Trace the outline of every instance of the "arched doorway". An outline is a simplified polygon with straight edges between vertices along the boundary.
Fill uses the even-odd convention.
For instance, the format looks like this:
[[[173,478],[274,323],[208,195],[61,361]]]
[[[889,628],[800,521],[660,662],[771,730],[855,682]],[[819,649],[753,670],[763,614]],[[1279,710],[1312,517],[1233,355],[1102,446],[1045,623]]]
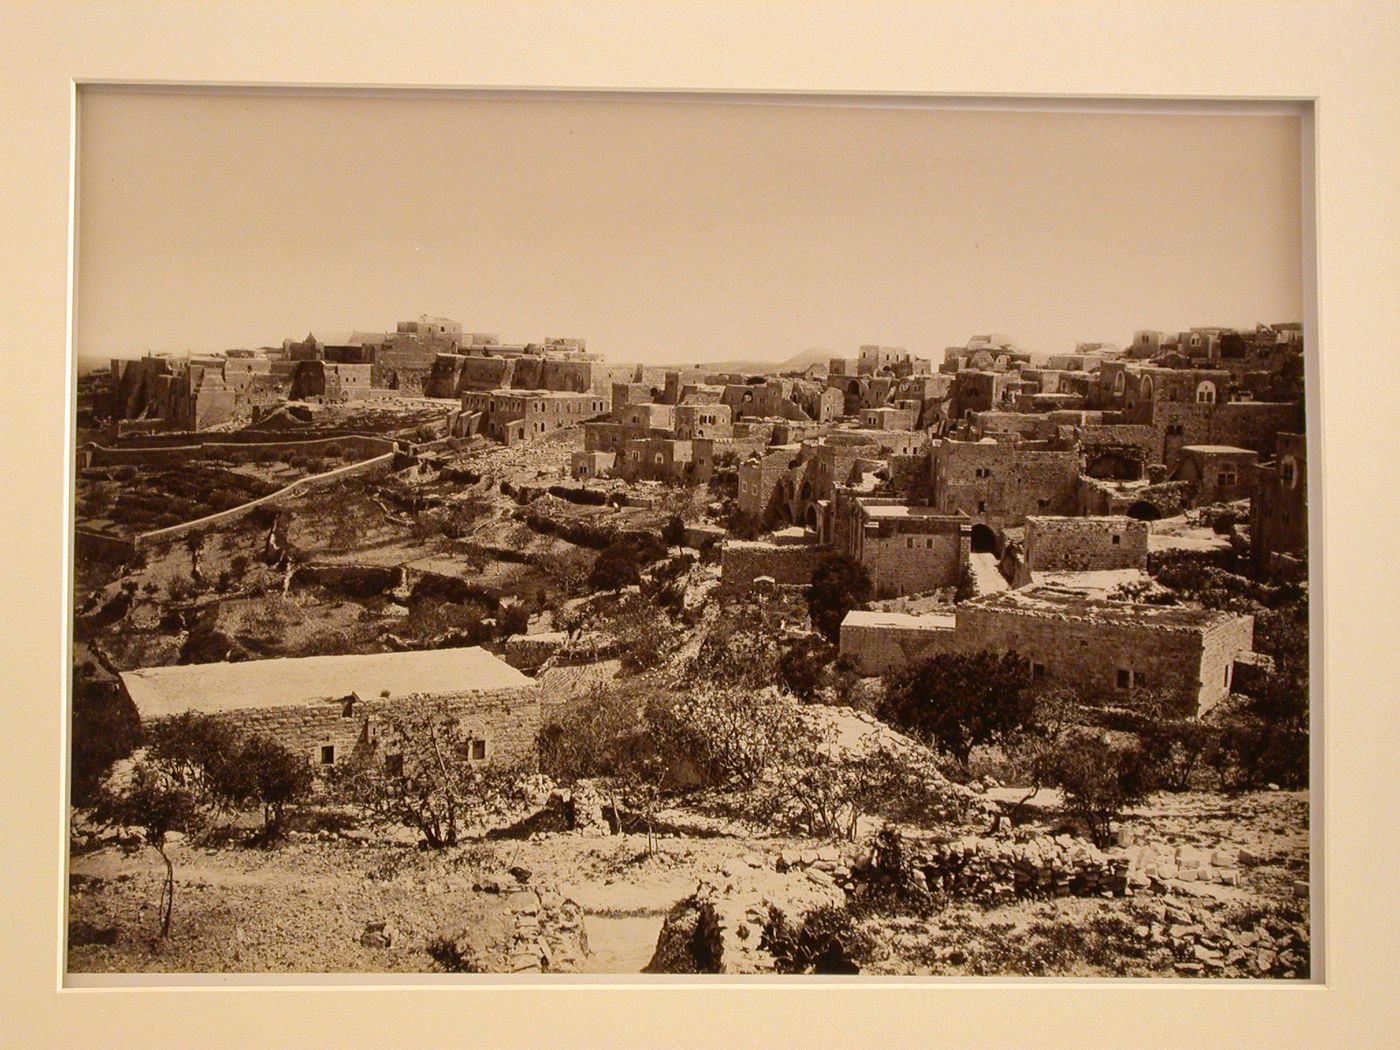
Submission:
[[[970,549],[972,553],[991,553],[999,555],[1000,544],[996,532],[990,527],[984,524],[979,523],[972,525],[970,539]]]
[[[1105,451],[1095,456],[1087,462],[1085,473],[1090,477],[1099,479],[1138,480],[1142,474],[1142,465],[1140,460],[1123,452],[1113,451]]]
[[[1155,521],[1162,518],[1162,512],[1156,505],[1146,500],[1138,500],[1128,507],[1126,513],[1128,517],[1143,521]]]
[[[809,505],[806,511],[805,518],[805,523],[807,527],[815,531],[817,528],[817,515],[815,506]]]

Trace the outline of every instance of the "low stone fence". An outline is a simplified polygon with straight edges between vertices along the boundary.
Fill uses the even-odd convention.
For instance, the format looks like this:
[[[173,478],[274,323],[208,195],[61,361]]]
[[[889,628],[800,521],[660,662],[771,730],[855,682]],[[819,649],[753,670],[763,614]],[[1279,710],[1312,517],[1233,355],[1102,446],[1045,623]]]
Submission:
[[[237,462],[249,462],[270,451],[280,456],[303,454],[323,454],[331,446],[354,450],[367,458],[394,451],[395,442],[390,439],[351,434],[297,438],[279,436],[275,438],[265,432],[254,440],[241,436],[236,440],[227,440],[245,432],[217,435],[220,440],[193,440],[183,444],[133,447],[112,447],[93,445],[80,450],[88,454],[88,464],[93,467],[126,465],[149,466],[179,465],[194,460],[217,458]]]

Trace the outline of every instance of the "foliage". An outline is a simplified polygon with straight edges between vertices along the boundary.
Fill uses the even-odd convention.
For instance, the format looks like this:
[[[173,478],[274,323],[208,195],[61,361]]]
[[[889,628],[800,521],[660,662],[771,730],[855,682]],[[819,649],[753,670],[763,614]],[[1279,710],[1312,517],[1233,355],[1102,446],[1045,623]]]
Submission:
[[[72,729],[71,802],[75,806],[84,807],[94,803],[103,778],[115,762],[130,755],[142,742],[142,732],[140,718],[132,702],[112,683],[97,682],[87,675],[75,675],[73,698]]]
[[[800,926],[793,927],[781,909],[771,906],[761,935],[760,946],[772,954],[777,972],[791,974],[856,974],[872,953],[874,946],[872,939],[857,928],[851,915],[845,908],[827,905],[811,910],[804,917]]]
[[[259,803],[263,809],[264,833],[267,838],[275,838],[280,834],[286,805],[307,797],[312,786],[313,774],[309,761],[266,736],[256,735],[245,741],[233,763],[227,787],[232,798],[239,803]]]
[[[970,565],[964,564],[959,572],[954,594],[954,603],[961,603],[977,596],[975,578]]]
[[[669,547],[678,547],[685,545],[686,532],[684,520],[678,515],[672,515],[661,531],[661,540]]]
[[[880,716],[927,741],[965,764],[973,746],[998,742],[1028,724],[1033,718],[1035,708],[1026,661],[1013,653],[1001,654],[986,652],[936,654],[888,676]]]
[[[860,563],[842,553],[833,553],[822,560],[814,570],[808,594],[808,605],[813,627],[832,644],[839,642],[840,625],[847,612],[863,604],[871,598],[872,586],[868,573]]]
[[[786,689],[803,700],[812,700],[824,679],[824,670],[836,657],[835,648],[816,636],[794,640],[783,647],[777,663],[777,675],[780,682]]]
[[[1142,800],[1153,788],[1151,757],[1138,745],[1116,745],[1097,732],[1074,728],[1060,736],[1057,747],[1047,757],[1048,780],[1062,789],[1066,814],[1082,821],[1095,844],[1102,848],[1111,844],[1111,824],[1124,807]]]
[[[517,794],[517,771],[501,764],[471,759],[472,740],[460,722],[444,705],[429,703],[389,713],[379,742],[386,756],[392,747],[401,760],[390,766],[373,753],[361,754],[345,778],[343,790],[377,822],[404,826],[420,832],[431,849],[454,846],[467,827],[506,812]]]
[[[188,787],[173,780],[165,769],[143,762],[136,762],[120,784],[104,786],[94,808],[94,819],[104,825],[139,829],[145,844],[159,853],[166,867],[166,879],[162,889],[160,908],[161,919],[160,936],[168,940],[171,931],[175,885],[173,865],[166,849],[169,833],[179,830],[187,833],[197,828],[202,820],[197,798]]]
[[[588,583],[596,556],[588,551],[574,546],[560,551],[550,551],[531,556],[531,562],[555,583],[566,596],[580,593]]]
[[[705,742],[706,756],[721,775],[731,778],[746,788],[755,785],[772,766],[783,759],[807,728],[796,705],[772,693],[744,687],[725,687],[712,682],[702,682],[677,702],[676,710],[679,720],[696,739]]]
[[[597,591],[612,591],[640,583],[640,567],[637,554],[630,543],[617,542],[604,549],[598,556],[592,567],[588,582],[590,587]]]
[[[149,761],[175,785],[186,790],[202,806],[215,810],[230,810],[239,803],[242,775],[237,766],[244,740],[227,722],[196,712],[189,712],[156,722],[149,731]]]

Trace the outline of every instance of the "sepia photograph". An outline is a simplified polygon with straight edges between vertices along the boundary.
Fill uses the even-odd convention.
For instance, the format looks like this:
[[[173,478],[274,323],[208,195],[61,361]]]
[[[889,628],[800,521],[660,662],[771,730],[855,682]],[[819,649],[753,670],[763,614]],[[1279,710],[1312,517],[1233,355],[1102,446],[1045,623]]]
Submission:
[[[1033,104],[896,96],[325,90],[89,85],[76,98],[65,974],[77,986],[141,975],[481,975],[776,976],[1314,982],[1320,713],[1310,669],[1320,568],[1307,469],[1317,461],[1317,350],[1306,327],[1310,111],[1298,103]]]

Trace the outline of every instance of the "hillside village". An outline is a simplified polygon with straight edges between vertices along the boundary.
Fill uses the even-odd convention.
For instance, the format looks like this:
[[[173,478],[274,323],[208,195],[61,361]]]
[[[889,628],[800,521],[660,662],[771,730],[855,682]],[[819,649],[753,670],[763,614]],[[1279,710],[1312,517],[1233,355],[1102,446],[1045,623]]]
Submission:
[[[790,372],[614,364],[574,337],[515,343],[426,315],[385,332],[315,333],[259,349],[116,360],[78,380],[68,968],[74,971],[267,971],[821,973],[1307,978],[1310,966],[1307,468],[1301,324],[1136,332],[1124,346],[1085,342],[1066,353],[1029,353],[1001,334],[976,336],[932,360],[883,344]]]

